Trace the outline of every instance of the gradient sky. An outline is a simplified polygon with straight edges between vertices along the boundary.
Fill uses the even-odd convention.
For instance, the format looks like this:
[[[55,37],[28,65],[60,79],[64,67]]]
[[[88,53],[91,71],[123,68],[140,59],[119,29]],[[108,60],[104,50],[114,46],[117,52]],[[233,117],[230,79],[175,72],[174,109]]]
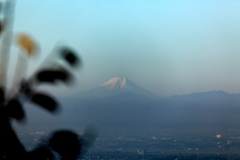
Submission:
[[[114,77],[125,77],[147,89],[162,96],[169,96],[177,94],[186,94],[194,92],[200,92],[212,90],[223,90],[230,93],[240,93],[240,1],[236,0],[183,0],[179,1],[175,0],[100,0],[73,0],[69,1],[63,0],[18,0],[16,6],[15,15],[14,32],[25,32],[30,34],[39,42],[41,49],[41,54],[39,60],[45,56],[50,52],[57,42],[66,43],[80,54],[84,63],[83,68],[77,74],[78,80],[74,87],[76,91],[81,91],[89,89],[98,85]]]

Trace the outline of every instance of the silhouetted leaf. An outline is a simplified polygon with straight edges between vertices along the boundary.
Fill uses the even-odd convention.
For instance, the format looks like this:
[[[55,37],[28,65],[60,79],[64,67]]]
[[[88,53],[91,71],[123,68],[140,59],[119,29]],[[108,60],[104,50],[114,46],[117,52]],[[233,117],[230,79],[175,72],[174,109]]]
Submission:
[[[71,77],[70,73],[65,70],[61,69],[62,70],[54,70],[46,69],[48,70],[43,70],[37,73],[36,78],[39,82],[52,83],[56,83],[57,81],[61,81],[66,83],[70,81]]]
[[[79,60],[76,53],[75,53],[71,50],[69,48],[63,47],[65,48],[62,48],[60,52],[61,54],[61,55],[66,62],[73,67],[77,66],[79,64]]]
[[[62,158],[62,159],[71,160],[76,160],[76,159],[80,153],[82,148],[81,141],[80,142],[80,137],[76,134],[70,131],[66,130],[61,130],[63,131],[58,131],[53,134],[49,141],[49,145],[56,151],[57,151]]]
[[[98,135],[98,131],[99,132],[97,128],[94,126],[88,126],[85,130],[82,137],[83,137],[82,140],[82,144],[84,153],[83,154],[92,146],[96,139]]]
[[[2,86],[0,89],[0,104],[2,104],[3,103],[5,99],[4,88]]]
[[[44,108],[44,109],[48,109],[46,110],[53,112],[57,110],[58,109],[58,105],[56,101],[51,97],[47,95],[44,93],[33,93],[31,99],[32,102]]]
[[[2,20],[0,23],[0,34],[2,34],[4,30],[4,26],[5,28],[4,23]]]
[[[19,92],[22,93],[23,93],[28,96],[32,93],[32,87],[31,89],[32,85],[30,81],[23,81],[20,86]]]
[[[84,139],[85,139],[90,142],[92,143],[97,138],[98,134],[99,131],[98,131],[97,127],[93,126],[88,126],[85,130],[83,134]]]
[[[54,156],[50,149],[46,147],[39,147],[34,150],[30,152],[29,151],[28,159],[31,160],[54,160]]]
[[[18,120],[22,120],[25,116],[22,106],[19,101],[20,100],[14,99],[10,100],[7,104],[7,110],[8,116],[12,117]]]

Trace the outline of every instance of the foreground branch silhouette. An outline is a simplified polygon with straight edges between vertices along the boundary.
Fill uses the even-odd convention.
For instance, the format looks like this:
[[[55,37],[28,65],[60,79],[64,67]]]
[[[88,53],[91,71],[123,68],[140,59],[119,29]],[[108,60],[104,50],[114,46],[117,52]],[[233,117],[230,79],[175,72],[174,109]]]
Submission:
[[[26,78],[26,74],[28,70],[28,62],[38,51],[38,47],[35,41],[31,37],[26,34],[19,34],[17,38],[17,44],[20,49],[17,60],[16,68],[14,72],[13,81],[10,91],[7,88],[7,78],[10,71],[8,68],[9,63],[9,52],[10,52],[12,32],[13,16],[15,1],[13,0],[7,0],[1,4],[2,8],[1,12],[4,18],[0,22],[0,36],[1,40],[0,53],[0,129],[1,127],[0,136],[0,159],[13,160],[19,159],[24,160],[52,160],[58,158],[64,160],[74,160],[86,151],[94,141],[97,135],[97,130],[93,127],[87,128],[82,136],[78,135],[72,131],[68,130],[64,130],[54,131],[42,146],[36,146],[36,148],[30,152],[27,152],[17,136],[11,125],[11,121],[14,120],[21,122],[25,119],[24,103],[28,102],[36,104],[42,108],[52,113],[56,112],[59,108],[57,101],[53,97],[46,93],[40,92],[37,89],[38,86],[47,83],[54,85],[60,83],[69,84],[72,82],[74,74],[73,74],[72,70],[78,69],[82,62],[78,55],[70,48],[65,46],[60,46],[45,59],[37,70],[30,77]]]

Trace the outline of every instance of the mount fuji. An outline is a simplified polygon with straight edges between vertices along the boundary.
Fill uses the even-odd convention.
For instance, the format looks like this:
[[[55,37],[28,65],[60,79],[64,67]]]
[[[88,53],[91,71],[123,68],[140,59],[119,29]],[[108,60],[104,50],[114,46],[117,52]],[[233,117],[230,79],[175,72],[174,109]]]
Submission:
[[[235,128],[240,128],[240,94],[232,94],[222,91],[213,91],[174,96],[166,98],[162,97],[157,99],[149,98],[156,95],[125,78],[114,78],[92,89],[85,92],[76,94],[75,96],[62,98],[57,99],[62,107],[62,114],[57,117],[51,117],[49,114],[41,112],[35,107],[27,107],[29,111],[28,118],[33,126],[44,124],[51,126],[85,126],[89,124],[93,124],[102,127],[131,127],[158,127],[162,128],[167,127],[202,127]]]
[[[83,98],[102,98],[114,96],[120,95],[118,96],[128,95],[132,95],[145,96],[149,98],[160,98],[160,96],[145,89],[128,79],[126,78],[121,78],[115,77],[98,86],[86,91],[79,94],[76,96]]]
[[[240,128],[240,94],[232,94],[222,91],[212,91],[196,93],[192,93],[187,95],[178,95],[166,98],[157,95],[145,89],[131,81],[125,78],[119,78],[115,77],[96,87],[84,92],[76,94],[70,97],[59,98],[57,99],[62,107],[62,115],[60,115],[58,120],[56,117],[48,117],[49,115],[40,112],[33,107],[28,107],[30,113],[28,117],[33,125],[47,124],[53,126],[61,125],[70,126],[84,126],[90,124],[92,124],[104,127],[157,127],[204,127],[235,128]]]

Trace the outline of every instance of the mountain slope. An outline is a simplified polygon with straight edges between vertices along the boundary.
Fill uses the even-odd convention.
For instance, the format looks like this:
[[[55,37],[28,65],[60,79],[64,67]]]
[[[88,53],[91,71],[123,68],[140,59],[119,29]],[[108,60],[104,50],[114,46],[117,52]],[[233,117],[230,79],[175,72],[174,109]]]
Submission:
[[[58,100],[62,107],[62,113],[55,117],[48,115],[40,116],[42,114],[46,114],[42,111],[35,110],[36,107],[27,107],[31,110],[31,114],[27,114],[32,124],[48,124],[48,126],[63,125],[69,126],[72,125],[76,126],[92,124],[100,126],[115,127],[174,127],[205,127],[228,128],[240,128],[240,94],[230,94],[223,91],[208,91],[210,92],[194,93],[187,95],[174,96],[169,98],[154,99],[148,98],[142,94],[136,94],[128,92],[103,98],[83,99],[76,97],[62,98]],[[124,90],[130,86],[127,82],[128,87],[124,86],[122,90]],[[117,86],[121,88],[121,85],[116,84]],[[118,84],[122,84],[121,80]],[[111,88],[108,84],[107,86]]]

